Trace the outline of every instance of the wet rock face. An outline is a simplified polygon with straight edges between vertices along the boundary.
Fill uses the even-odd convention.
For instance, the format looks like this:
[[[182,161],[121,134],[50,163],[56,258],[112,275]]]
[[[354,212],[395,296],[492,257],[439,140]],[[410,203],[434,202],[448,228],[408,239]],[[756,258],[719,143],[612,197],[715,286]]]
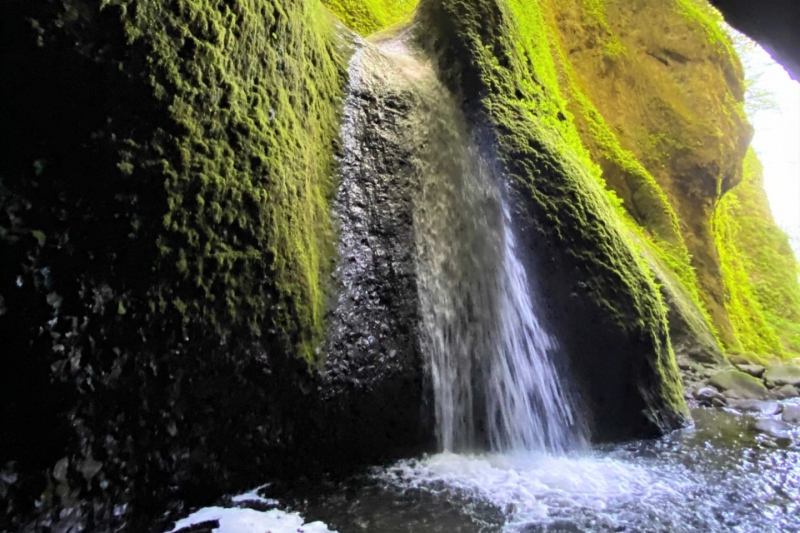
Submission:
[[[332,271],[333,257],[317,239],[319,232],[332,250],[335,244],[327,214],[335,180],[334,152],[345,80],[346,53],[314,3],[265,0],[255,14],[246,3],[135,2],[136,10],[76,0],[31,3],[15,0],[0,5],[0,21],[10,52],[2,55],[3,91],[0,131],[7,152],[0,162],[0,405],[0,530],[53,528],[149,530],[147,516],[211,501],[218,494],[252,485],[266,477],[328,467],[350,467],[401,447],[418,437],[420,379],[412,328],[415,290],[397,250],[409,241],[402,206],[365,219],[364,235],[375,237],[358,252],[370,257],[357,292],[370,302],[344,331],[341,342],[378,342],[351,353],[332,339],[332,377],[321,378],[306,361],[316,319],[322,322],[322,287]],[[397,181],[372,188],[361,199],[385,207]],[[390,281],[381,291],[373,283],[386,275]],[[387,163],[384,179],[397,169]]]
[[[535,16],[517,25],[515,9],[523,10],[521,4],[483,0],[468,3],[456,1],[423,1],[417,10],[421,41],[437,60],[444,79],[463,97],[466,108],[480,124],[480,141],[488,161],[495,162],[507,178],[513,223],[520,246],[518,252],[529,272],[535,272],[546,313],[561,347],[568,356],[595,424],[595,439],[613,439],[654,434],[683,425],[687,414],[674,356],[669,344],[662,300],[635,252],[625,239],[599,187],[565,139],[578,137],[566,114],[545,97],[558,86],[542,91],[532,89],[550,81],[545,65],[529,46],[551,49],[546,27],[537,27]],[[533,11],[540,10],[539,2],[527,3]]]
[[[776,386],[783,386],[788,385],[796,387],[800,386],[800,365],[785,363],[783,364],[774,364],[769,366],[763,374],[765,381]]]
[[[760,43],[773,54],[778,61],[783,64],[795,79],[800,79],[800,34],[797,30],[800,26],[800,6],[795,0],[769,0],[765,1],[745,0],[710,0],[723,14],[727,22]]]
[[[687,20],[675,2],[646,1],[604,2],[597,20],[583,2],[572,1],[559,8],[558,27],[569,52],[569,64],[575,71],[577,79],[623,149],[631,151],[625,157],[604,147],[584,109],[572,102],[571,109],[578,118],[583,140],[603,169],[603,178],[623,201],[626,209],[647,230],[663,240],[688,249],[702,300],[723,342],[733,340],[734,333],[724,305],[725,297],[719,255],[715,246],[712,221],[718,196],[741,181],[741,163],[751,136],[751,129],[737,112],[737,102],[743,101],[743,76],[737,59],[722,51],[723,45],[710,43],[698,20]],[[692,316],[669,300],[671,338],[680,350],[713,351],[715,342],[700,318],[699,328],[692,324]],[[640,162],[657,187],[649,186],[630,171],[632,160]],[[674,211],[679,224],[664,219],[665,208]]]
[[[340,179],[334,209],[339,228],[338,261],[333,277],[333,299],[327,319],[328,331],[323,347],[326,361],[320,384],[322,402],[333,407],[352,428],[336,430],[341,437],[368,457],[377,451],[422,443],[424,431],[420,421],[431,419],[422,415],[423,368],[418,333],[419,316],[416,278],[413,216],[415,192],[418,188],[420,141],[413,138],[421,132],[413,127],[420,121],[420,98],[413,85],[406,80],[401,69],[370,44],[361,43],[350,63],[350,81],[341,132],[343,151],[339,173]]]

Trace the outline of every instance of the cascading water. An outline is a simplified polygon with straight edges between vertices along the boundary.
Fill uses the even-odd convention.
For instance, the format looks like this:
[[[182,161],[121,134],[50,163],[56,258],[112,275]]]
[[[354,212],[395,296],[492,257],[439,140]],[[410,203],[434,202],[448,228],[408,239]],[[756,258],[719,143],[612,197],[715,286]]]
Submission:
[[[463,133],[454,138],[439,136],[440,142],[455,143],[450,149],[435,149],[436,157],[448,159],[437,167],[453,170],[445,175],[433,173],[423,178],[419,209],[415,221],[418,252],[418,280],[423,324],[423,348],[426,353],[435,396],[438,437],[445,451],[473,450],[487,444],[493,450],[544,450],[561,453],[580,448],[586,441],[573,398],[567,393],[552,357],[557,354],[557,345],[538,319],[528,276],[518,254],[509,210],[489,167]],[[462,121],[458,118],[442,116],[438,120]]]
[[[539,321],[527,274],[518,256],[509,213],[497,180],[473,143],[461,111],[442,85],[435,83],[429,95],[428,145],[415,216],[418,286],[421,311],[423,344],[434,393],[439,444],[446,451],[476,450],[488,445],[493,450],[544,450],[564,452],[578,448],[586,441],[573,398],[566,391],[552,359],[558,347]]]
[[[571,396],[567,394],[552,358],[557,354],[557,345],[540,324],[526,271],[519,259],[509,211],[501,194],[500,181],[481,155],[460,108],[426,59],[415,56],[402,35],[376,46],[363,43],[350,61],[350,88],[342,131],[344,152],[340,199],[336,209],[342,213],[340,255],[354,259],[341,267],[345,290],[342,297],[348,302],[358,290],[351,286],[375,262],[369,227],[388,227],[392,220],[380,221],[380,213],[393,209],[392,192],[414,183],[413,242],[423,350],[435,400],[437,435],[443,451],[516,450],[544,450],[562,453],[580,447],[586,440]],[[360,205],[383,205],[370,215]],[[359,200],[365,193],[374,197],[371,201]],[[346,305],[343,312],[348,316],[355,312]],[[387,231],[381,230],[379,239],[386,240]],[[347,213],[360,215],[351,221]]]

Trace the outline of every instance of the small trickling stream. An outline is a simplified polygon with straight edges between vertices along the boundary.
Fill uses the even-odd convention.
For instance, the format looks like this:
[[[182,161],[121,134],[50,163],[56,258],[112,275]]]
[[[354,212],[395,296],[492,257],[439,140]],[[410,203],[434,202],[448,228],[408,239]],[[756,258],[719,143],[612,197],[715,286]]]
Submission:
[[[692,413],[697,426],[657,440],[590,448],[579,408],[555,341],[537,314],[534,285],[519,256],[500,178],[483,158],[455,101],[438,81],[432,67],[409,52],[401,38],[379,47],[364,43],[351,60],[351,83],[342,132],[345,193],[336,203],[342,217],[340,253],[353,258],[341,275],[344,291],[352,291],[370,242],[351,209],[367,207],[358,203],[358,177],[383,165],[356,140],[361,129],[371,127],[358,107],[376,101],[364,95],[393,83],[409,94],[414,108],[391,112],[403,116],[409,137],[416,140],[416,159],[402,165],[404,185],[416,187],[417,199],[413,209],[421,342],[433,397],[440,453],[379,466],[350,478],[268,483],[254,492],[227,500],[228,506],[202,510],[177,525],[176,529],[209,520],[203,532],[219,526],[222,531],[393,532],[476,532],[480,531],[569,532],[800,532],[800,429],[782,439],[763,438],[754,428],[754,418],[731,411],[698,409]],[[349,316],[354,312],[350,302],[336,313]]]

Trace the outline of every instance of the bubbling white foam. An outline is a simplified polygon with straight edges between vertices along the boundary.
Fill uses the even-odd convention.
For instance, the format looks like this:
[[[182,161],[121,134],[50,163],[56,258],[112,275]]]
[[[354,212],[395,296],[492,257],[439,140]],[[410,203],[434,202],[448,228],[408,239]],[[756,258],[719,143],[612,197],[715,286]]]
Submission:
[[[514,531],[519,526],[532,523],[544,523],[568,513],[573,516],[577,509],[583,509],[595,515],[608,511],[623,509],[626,505],[643,501],[673,501],[681,499],[681,494],[690,488],[691,483],[674,472],[667,478],[643,467],[597,455],[587,455],[580,457],[555,456],[543,453],[530,453],[475,455],[442,453],[419,460],[404,460],[377,474],[382,480],[400,487],[447,493],[470,500],[477,499],[492,504],[507,514],[506,530]]]

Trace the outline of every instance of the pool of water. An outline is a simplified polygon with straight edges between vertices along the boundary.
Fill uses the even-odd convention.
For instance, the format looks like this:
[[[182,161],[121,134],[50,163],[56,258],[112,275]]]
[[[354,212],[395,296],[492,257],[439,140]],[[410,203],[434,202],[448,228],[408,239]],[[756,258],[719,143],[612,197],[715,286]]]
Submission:
[[[755,430],[753,417],[720,410],[700,409],[694,411],[695,427],[659,439],[598,447],[589,453],[571,457],[530,454],[478,455],[437,454],[376,468],[344,480],[329,479],[268,485],[258,493],[274,499],[282,509],[298,513],[306,520],[323,522],[330,531],[391,533],[408,532],[531,532],[567,533],[590,532],[800,532],[800,428],[794,427],[788,438],[772,439]],[[250,531],[226,528],[222,531]]]

